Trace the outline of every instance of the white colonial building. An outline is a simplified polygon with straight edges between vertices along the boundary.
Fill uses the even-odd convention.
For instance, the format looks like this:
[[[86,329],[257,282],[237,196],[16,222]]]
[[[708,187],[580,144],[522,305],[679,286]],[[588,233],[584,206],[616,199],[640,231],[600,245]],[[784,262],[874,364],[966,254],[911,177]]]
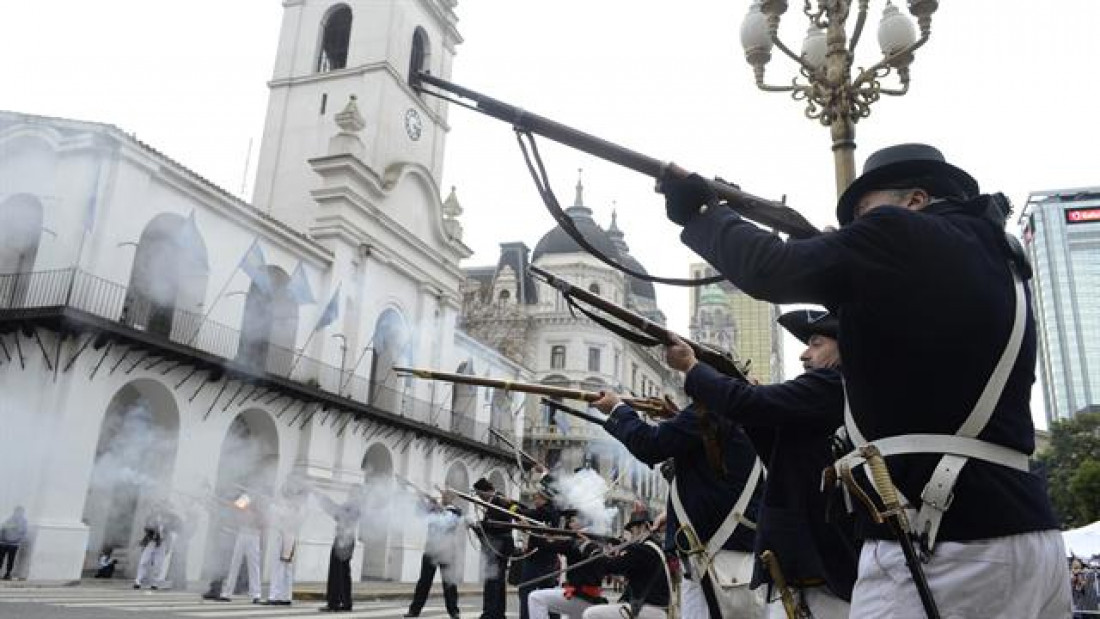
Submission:
[[[462,322],[464,328],[529,368],[539,383],[594,392],[604,388],[639,397],[668,395],[681,404],[687,403],[682,390],[682,376],[666,367],[662,349],[645,347],[621,337],[571,309],[557,290],[527,274],[527,265],[531,263],[662,325],[666,318],[657,305],[654,286],[604,264],[579,246],[559,225],[542,236],[532,253],[523,242],[503,242],[497,265],[467,269]],[[631,502],[639,499],[662,511],[668,486],[658,472],[641,465],[599,426],[579,419],[536,409],[526,416],[524,444],[529,453],[566,474],[582,467],[596,469],[614,489],[610,498],[618,504],[621,514],[629,513]],[[646,271],[631,254],[614,215],[607,230],[594,221],[592,210],[584,205],[583,186],[578,178],[574,205],[565,210],[585,239],[604,254],[635,271]],[[565,401],[568,405],[585,411],[585,402]]]
[[[203,503],[239,492],[274,493],[290,475],[306,477],[315,489],[341,502],[351,486],[397,474],[426,489],[447,485],[464,488],[484,475],[509,492],[514,456],[487,438],[490,424],[507,433],[523,430],[511,415],[521,404],[503,395],[407,380],[393,372],[394,365],[437,367],[522,380],[531,378],[525,369],[456,329],[464,274],[458,263],[472,253],[463,242],[457,202],[444,206],[438,188],[447,126],[445,105],[421,98],[409,85],[410,73],[423,69],[448,78],[454,48],[459,42],[453,0],[286,0],[253,201],[241,201],[167,156],[110,125],[0,112],[0,336],[1,514],[23,504],[33,529],[17,570],[31,580],[76,580],[105,545],[117,546],[116,556],[132,552],[151,504],[160,497],[185,506],[187,574],[194,581],[209,572],[220,525]],[[369,505],[354,576],[410,581],[418,574],[424,532],[414,527],[386,527],[385,505]],[[333,521],[311,502],[297,554],[298,580],[325,580]],[[461,565],[467,582],[479,578],[477,552],[467,547]]]

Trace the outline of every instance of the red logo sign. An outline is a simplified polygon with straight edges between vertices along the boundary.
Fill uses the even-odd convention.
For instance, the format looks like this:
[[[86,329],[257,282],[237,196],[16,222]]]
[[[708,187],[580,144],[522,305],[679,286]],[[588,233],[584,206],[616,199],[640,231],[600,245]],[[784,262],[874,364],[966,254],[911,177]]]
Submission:
[[[1067,223],[1100,222],[1100,208],[1085,208],[1083,209],[1074,209],[1066,211],[1066,219]]]

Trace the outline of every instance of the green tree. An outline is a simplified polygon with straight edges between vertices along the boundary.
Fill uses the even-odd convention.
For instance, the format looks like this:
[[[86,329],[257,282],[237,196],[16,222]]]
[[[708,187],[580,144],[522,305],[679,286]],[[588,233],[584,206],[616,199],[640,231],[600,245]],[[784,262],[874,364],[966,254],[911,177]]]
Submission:
[[[1050,428],[1051,438],[1050,447],[1038,457],[1047,469],[1051,499],[1064,527],[1071,528],[1082,526],[1100,518],[1100,412],[1079,414],[1072,419],[1054,422]]]

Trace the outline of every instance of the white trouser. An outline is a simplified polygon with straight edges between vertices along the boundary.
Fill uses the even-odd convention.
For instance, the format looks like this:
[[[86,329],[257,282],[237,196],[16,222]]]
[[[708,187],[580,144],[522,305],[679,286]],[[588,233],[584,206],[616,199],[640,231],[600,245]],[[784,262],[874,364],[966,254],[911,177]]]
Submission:
[[[294,567],[293,562],[280,559],[276,559],[272,568],[270,579],[269,594],[268,599],[278,601],[291,601],[292,595],[293,579]]]
[[[164,550],[164,555],[159,569],[156,575],[156,580],[162,583],[166,583],[168,579],[168,571],[177,537],[176,532],[171,532],[165,538],[161,545]]]
[[[284,533],[277,532],[275,548],[280,549],[279,556],[275,559],[270,576],[269,594],[268,599],[278,601],[291,601],[292,594],[294,567],[293,562],[293,537],[284,537]],[[292,558],[289,562],[283,559],[283,552],[288,552]],[[284,540],[290,541],[288,548],[284,548]]]
[[[229,572],[222,588],[222,596],[227,598],[231,596],[235,588],[242,561],[246,560],[248,573],[248,588],[250,598],[257,599],[261,597],[260,535],[258,530],[250,528],[242,528],[238,533],[235,543],[229,567]]]
[[[613,603],[609,604],[594,605],[590,607],[583,612],[583,619],[623,619],[623,617],[628,616],[623,609],[629,610],[630,605],[625,603]],[[643,605],[639,610],[637,614],[632,616],[638,619],[667,619],[667,613],[665,609],[648,605]]]
[[[728,618],[765,619],[768,615],[768,608],[764,598],[763,587],[752,591],[746,586],[739,586],[725,592],[724,616]],[[680,611],[682,619],[707,619],[711,618],[704,590],[701,584],[685,577],[681,582],[681,606]]]
[[[528,598],[528,610],[530,619],[548,619],[550,611],[574,619],[582,619],[587,608],[594,606],[589,602],[575,597],[569,600],[565,597],[563,588],[553,588],[533,591]]]
[[[1063,619],[1071,615],[1071,599],[1068,571],[1061,534],[1056,529],[964,543],[938,542],[930,561],[922,567],[941,616],[955,619],[986,618],[1013,619]],[[926,616],[900,547],[896,542],[869,540],[863,544],[851,608],[851,618],[899,619],[922,618]]]
[[[150,584],[155,586],[160,583],[159,577],[164,563],[166,549],[164,544],[157,546],[154,542],[150,541],[143,548],[141,553],[136,576],[134,583],[138,585]]]
[[[800,589],[792,588],[796,603],[803,602],[810,611],[814,619],[848,619],[850,612],[850,604],[842,599],[837,597],[825,586],[820,586]],[[787,615],[780,599],[769,604],[769,619],[787,619]],[[762,589],[767,590],[766,584]]]

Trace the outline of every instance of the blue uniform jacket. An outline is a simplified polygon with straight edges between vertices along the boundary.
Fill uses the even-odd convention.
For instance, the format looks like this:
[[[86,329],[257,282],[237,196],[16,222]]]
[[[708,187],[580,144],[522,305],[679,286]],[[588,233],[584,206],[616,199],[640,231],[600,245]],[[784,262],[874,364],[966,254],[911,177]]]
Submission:
[[[897,207],[880,207],[835,232],[808,239],[783,241],[725,209],[710,209],[689,221],[680,238],[747,294],[776,303],[806,302],[825,305],[838,314],[843,371],[855,421],[867,440],[911,433],[954,434],[972,409],[1006,343],[1013,319],[1014,295],[1003,230],[958,204],[942,201],[917,212]],[[940,541],[968,541],[1056,528],[1056,521],[1039,477],[980,461],[970,460],[957,480],[954,502],[941,524]],[[979,438],[1030,454],[1034,449],[1034,433],[1029,406],[1036,351],[1034,318],[1029,307],[1023,345],[991,419]],[[894,481],[911,503],[917,501],[939,457],[922,454],[887,458]],[[872,537],[889,537],[885,527],[865,531]]]
[[[839,371],[830,369],[812,370],[785,383],[755,386],[725,376],[702,362],[686,373],[685,392],[695,400],[741,424],[752,427],[754,434],[767,433],[771,450],[758,454],[767,465],[768,476],[758,517],[754,553],[758,558],[765,549],[773,552],[787,581],[793,585],[813,585],[823,580],[834,594],[846,600],[850,598],[857,574],[859,545],[855,538],[851,520],[842,501],[830,501],[820,488],[821,471],[833,462],[830,437],[843,422],[843,387]],[[752,587],[772,580],[763,564],[756,561]]]
[[[640,461],[651,466],[673,457],[681,501],[701,541],[705,543],[711,537],[727,516],[745,485],[756,458],[756,453],[744,432],[729,423],[719,423],[719,438],[723,448],[723,457],[728,475],[722,479],[708,462],[698,424],[697,414],[690,405],[671,419],[652,425],[644,422],[630,406],[623,405],[616,408],[605,423],[604,428],[618,440]],[[723,547],[727,549],[749,552],[753,549],[753,531],[740,525]],[[679,523],[670,501],[667,506],[666,548],[671,549]],[[754,522],[763,484],[759,484],[744,516]],[[716,414],[715,421],[722,421]]]

